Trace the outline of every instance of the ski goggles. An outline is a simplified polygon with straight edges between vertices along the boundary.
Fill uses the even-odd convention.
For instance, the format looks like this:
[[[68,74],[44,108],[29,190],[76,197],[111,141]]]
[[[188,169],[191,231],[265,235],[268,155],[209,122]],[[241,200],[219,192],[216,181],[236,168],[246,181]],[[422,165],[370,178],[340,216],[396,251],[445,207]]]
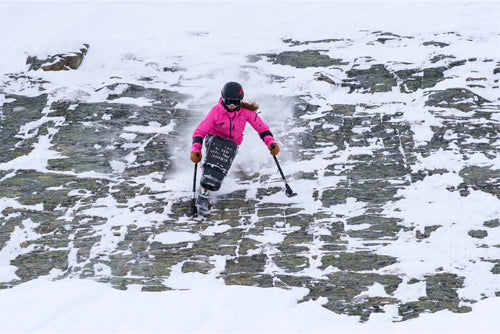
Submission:
[[[235,107],[239,107],[241,103],[241,99],[237,99],[225,98],[223,101],[225,106],[230,107],[231,105]]]

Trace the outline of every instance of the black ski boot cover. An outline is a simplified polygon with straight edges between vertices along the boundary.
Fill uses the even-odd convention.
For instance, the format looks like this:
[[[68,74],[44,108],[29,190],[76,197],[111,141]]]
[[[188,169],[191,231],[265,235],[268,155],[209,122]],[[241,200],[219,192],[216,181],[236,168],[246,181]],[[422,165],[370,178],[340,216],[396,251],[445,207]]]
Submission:
[[[236,142],[218,136],[214,136],[209,139],[206,156],[203,166],[203,173],[200,182],[202,187],[211,191],[215,191],[219,190],[223,180],[230,168],[238,149],[238,146]]]

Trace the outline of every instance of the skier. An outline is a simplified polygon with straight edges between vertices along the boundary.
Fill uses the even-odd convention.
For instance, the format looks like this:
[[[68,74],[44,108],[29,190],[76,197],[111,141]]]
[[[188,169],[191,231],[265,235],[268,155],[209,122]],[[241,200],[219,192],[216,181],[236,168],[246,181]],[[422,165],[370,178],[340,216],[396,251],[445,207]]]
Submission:
[[[204,138],[207,153],[203,165],[203,172],[200,182],[201,186],[196,201],[196,206],[199,211],[208,211],[209,199],[209,192],[219,190],[220,186],[230,167],[239,147],[243,140],[243,132],[247,122],[256,130],[273,156],[278,154],[279,147],[268,127],[257,114],[256,110],[260,107],[254,102],[243,102],[244,92],[242,86],[236,82],[228,82],[223,86],[218,104],[214,106],[195,130],[192,137],[191,160],[195,163],[201,162],[202,156],[201,152]]]

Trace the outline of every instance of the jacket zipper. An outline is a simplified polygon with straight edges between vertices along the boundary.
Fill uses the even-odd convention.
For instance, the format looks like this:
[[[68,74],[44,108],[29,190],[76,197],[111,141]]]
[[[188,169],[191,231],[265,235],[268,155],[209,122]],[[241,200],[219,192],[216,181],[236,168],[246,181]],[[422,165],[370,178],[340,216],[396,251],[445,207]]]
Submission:
[[[229,135],[229,139],[232,140],[232,122],[236,116],[236,112],[235,112],[233,117],[231,117],[233,118],[229,117],[230,123]]]

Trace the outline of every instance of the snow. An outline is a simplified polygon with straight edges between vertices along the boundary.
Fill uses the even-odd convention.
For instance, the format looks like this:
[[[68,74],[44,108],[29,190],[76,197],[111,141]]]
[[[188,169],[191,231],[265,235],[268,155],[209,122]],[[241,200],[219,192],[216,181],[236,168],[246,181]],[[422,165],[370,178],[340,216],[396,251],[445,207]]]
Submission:
[[[321,307],[321,300],[297,304],[297,300],[307,294],[307,289],[295,288],[291,290],[228,286],[198,277],[193,277],[189,280],[189,291],[169,291],[154,293],[130,289],[124,292],[89,280],[65,280],[54,282],[40,279],[0,292],[1,331],[8,333],[32,332],[55,333],[211,333],[386,333],[494,333],[499,301],[492,298],[477,302],[472,312],[458,315],[448,311],[442,311],[436,314],[423,314],[419,318],[400,323],[393,323],[387,320],[383,314],[377,314],[367,323],[359,323],[355,318],[336,314]],[[379,292],[380,287],[375,285],[366,295]]]
[[[169,232],[162,233],[155,236],[153,240],[164,244],[170,244],[183,242],[190,241],[196,241],[200,239],[200,236],[197,234],[186,232],[169,231]]]
[[[247,55],[282,51],[287,48],[282,39],[313,40],[341,38],[335,50],[327,53],[333,58],[355,59],[359,54],[387,62],[406,61],[429,66],[425,47],[407,48],[389,42],[384,49],[368,43],[358,48],[350,47],[354,42],[365,39],[367,32],[382,31],[423,39],[440,33],[440,42],[451,43],[445,50],[459,59],[481,56],[492,57],[499,44],[500,1],[227,1],[0,1],[0,87],[6,92],[37,96],[39,88],[27,86],[23,80],[8,80],[8,74],[26,71],[26,55],[45,56],[79,49],[84,42],[90,44],[89,52],[78,71],[36,73],[49,83],[47,92],[52,100],[101,102],[109,92],[96,90],[107,84],[125,81],[140,84],[139,79],[151,75],[160,78],[150,86],[173,86],[193,97],[183,106],[199,112],[199,121],[218,96],[221,83],[239,78],[263,108],[263,118],[272,126],[286,121],[291,111],[290,104],[275,97],[316,93],[310,98],[322,107],[310,119],[318,118],[328,103],[378,103],[392,101],[393,93],[352,95],[310,79],[318,69],[310,68],[296,71],[286,84],[269,83],[267,72],[289,78],[289,67],[260,62],[253,71],[241,71],[241,64],[247,64]],[[489,333],[498,332],[498,314],[500,299],[493,297],[499,283],[482,278],[493,266],[482,262],[472,266],[470,262],[481,257],[499,258],[499,248],[481,249],[476,247],[477,240],[467,237],[467,231],[500,216],[500,201],[492,195],[473,190],[466,200],[456,192],[447,192],[446,187],[459,185],[462,181],[456,173],[468,165],[500,167],[500,159],[490,160],[480,153],[465,162],[459,152],[443,151],[428,157],[421,157],[413,168],[445,168],[456,174],[433,175],[400,191],[404,199],[385,207],[385,213],[412,223],[423,233],[426,226],[441,225],[424,243],[407,243],[403,234],[397,242],[377,250],[381,254],[396,256],[400,262],[386,269],[419,277],[432,273],[440,263],[451,263],[450,267],[470,268],[461,295],[475,298],[486,289],[489,298],[473,303],[471,312],[464,314],[442,311],[403,322],[392,322],[397,309],[388,305],[385,313],[373,314],[365,324],[356,318],[336,314],[322,307],[324,300],[296,303],[307,294],[307,288],[269,289],[224,285],[211,270],[208,275],[184,273],[178,268],[172,272],[167,285],[177,290],[158,292],[141,292],[139,287],[121,291],[90,280],[70,279],[51,281],[56,273],[0,291],[0,333],[59,333],[162,333],[313,333]],[[101,228],[101,243],[91,251],[98,253],[110,249],[123,238],[127,223],[141,224],[141,214],[120,209],[111,196],[96,203],[102,207],[87,213],[108,218],[109,223]],[[431,126],[440,124],[439,120],[421,107],[422,101],[409,99],[404,106],[387,107],[386,113],[403,112],[418,144],[425,144],[432,136]],[[47,161],[61,156],[50,148],[50,133],[42,137],[30,153],[0,165],[0,170],[9,171],[29,165],[31,169],[47,172]],[[274,168],[265,150],[257,149],[260,139],[247,131],[245,140],[234,163],[249,169]],[[34,231],[30,221],[24,221],[24,229],[17,228],[1,251],[0,276],[5,281],[16,278],[11,261],[15,248]],[[179,176],[166,181],[169,187],[187,193],[192,165],[178,156]],[[166,244],[197,241],[200,235],[182,231],[170,231],[156,235],[154,240]],[[425,294],[425,283],[404,284],[394,293],[401,301],[411,301]],[[130,141],[139,133],[168,133],[174,126],[153,123],[143,127],[131,126],[122,137]],[[313,213],[319,204],[311,199],[312,186],[299,180],[293,186],[298,195],[293,201],[301,201]],[[318,170],[318,159],[289,165],[284,157],[283,163],[289,173]],[[355,215],[363,209],[363,204],[350,199],[334,208],[338,214]],[[286,228],[266,231],[254,239],[271,244],[284,240]],[[120,98],[112,102],[150,106],[155,102],[142,98]],[[347,161],[350,154],[372,154],[368,148],[349,148],[336,161]],[[214,235],[229,230],[228,224],[207,227],[201,235]],[[378,282],[361,296],[387,296]],[[452,78],[443,82],[441,88],[452,87],[462,79],[457,69]],[[0,198],[0,207],[29,208],[9,199]],[[187,72],[158,71],[158,66],[187,67]],[[112,170],[118,174],[126,169],[125,162],[111,161]],[[499,233],[490,233],[481,243],[493,243],[500,238]],[[498,91],[487,90],[484,98],[498,100]],[[293,200],[276,195],[269,198],[283,204]],[[220,192],[230,192],[237,189],[228,182]],[[95,270],[104,274],[110,269],[100,263]],[[478,77],[488,70],[477,63]],[[354,230],[369,227],[362,224],[345,227]],[[0,93],[0,106],[9,101]],[[333,176],[324,179],[334,185],[337,179]],[[458,135],[450,132],[445,136],[449,141]],[[158,188],[153,176],[148,187]],[[22,129],[27,136],[33,123]],[[369,64],[360,58],[360,69]],[[187,136],[179,145],[189,146]],[[119,84],[114,93],[127,88]],[[355,133],[367,131],[360,126]],[[36,122],[49,122],[46,117]],[[467,40],[474,40],[474,49]]]

